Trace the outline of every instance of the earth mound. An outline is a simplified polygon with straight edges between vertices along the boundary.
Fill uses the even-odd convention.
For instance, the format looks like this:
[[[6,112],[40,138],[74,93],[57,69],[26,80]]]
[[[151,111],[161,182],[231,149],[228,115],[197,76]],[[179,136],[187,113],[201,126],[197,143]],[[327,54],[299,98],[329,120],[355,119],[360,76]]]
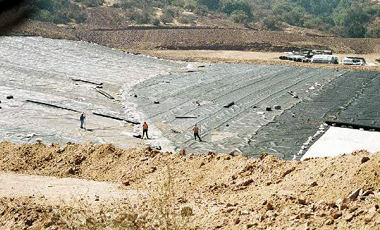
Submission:
[[[380,155],[361,151],[335,158],[315,159],[302,162],[281,160],[272,156],[263,155],[258,159],[249,159],[242,155],[208,153],[196,155],[189,155],[159,152],[149,148],[123,150],[110,145],[72,144],[62,147],[54,144],[47,146],[43,144],[21,145],[4,142],[0,144],[0,163],[2,171],[12,171],[18,173],[83,178],[93,180],[119,182],[122,188],[148,191],[149,197],[133,209],[122,209],[144,213],[153,220],[158,206],[172,210],[170,215],[180,218],[187,225],[181,229],[248,229],[379,229],[380,219],[380,181],[379,177]],[[56,212],[49,212],[50,208],[48,202],[41,202],[34,197],[16,199],[11,202],[8,198],[1,198],[0,219],[4,226],[10,223],[31,229],[44,223],[50,218],[41,218],[45,215],[52,218]],[[70,225],[57,221],[79,211],[83,217],[94,216],[96,224],[103,212],[94,210],[89,214],[91,207],[83,206],[69,209],[64,205],[53,208],[60,211],[61,215],[56,222],[48,222],[49,229],[68,229]],[[153,199],[158,194],[166,199]],[[28,221],[29,216],[35,216],[34,221]],[[164,225],[158,225],[157,229],[165,229]],[[116,208],[122,204],[112,204]]]

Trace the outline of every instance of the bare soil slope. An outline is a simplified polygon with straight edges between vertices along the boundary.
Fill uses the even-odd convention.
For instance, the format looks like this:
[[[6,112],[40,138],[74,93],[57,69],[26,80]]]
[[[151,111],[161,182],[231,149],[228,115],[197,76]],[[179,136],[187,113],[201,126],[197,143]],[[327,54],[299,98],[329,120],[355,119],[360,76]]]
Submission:
[[[275,31],[262,31],[237,28],[187,27],[164,27],[160,28],[152,26],[95,28],[84,25],[59,25],[30,21],[22,26],[13,30],[10,34],[33,35],[54,38],[88,41],[114,48],[117,48],[134,52],[140,52],[141,50],[164,49],[174,50],[178,49],[183,50],[233,50],[277,52],[289,51],[301,49],[330,49],[337,53],[354,53],[358,54],[375,53],[380,52],[380,43],[379,39],[357,39],[333,37],[326,35],[322,35],[295,30]]]
[[[243,156],[235,156],[226,154],[218,155],[211,153],[184,156],[171,153],[163,153],[149,149],[136,150],[138,149],[122,150],[110,145],[95,146],[91,144],[81,145],[74,144],[62,147],[56,145],[46,146],[42,144],[28,145],[18,145],[5,142],[0,144],[0,170],[31,174],[83,178],[96,180],[117,182],[125,188],[150,191],[152,196],[170,190],[168,207],[174,211],[170,215],[188,216],[185,229],[310,229],[379,229],[380,219],[379,209],[380,201],[380,181],[379,176],[380,154],[370,155],[364,151],[335,158],[310,160],[305,162],[293,161],[286,161],[270,156],[263,156],[259,159],[248,159]],[[69,228],[59,220],[64,216],[74,212],[87,213],[89,209],[85,207],[74,210],[67,209],[66,206],[55,207],[62,214],[48,223],[56,212],[50,211],[51,207],[47,204],[42,204],[34,198],[22,198],[11,201],[6,198],[1,198],[0,223],[12,223],[32,228],[46,224],[61,229]],[[158,203],[148,198],[142,206],[136,206],[133,210],[150,216],[150,220],[154,220],[154,214]],[[26,221],[31,214],[36,217],[31,223]],[[102,213],[91,213],[95,218]],[[164,225],[156,227],[161,230]],[[46,214],[49,218],[43,218]]]
[[[273,31],[260,31],[240,29],[156,29],[151,29],[104,30],[82,31],[78,32],[81,39],[98,43],[103,45],[130,50],[162,49],[199,50],[241,50],[281,52],[302,49],[330,49],[337,53],[371,53],[378,52],[380,48],[380,42],[376,39],[352,39],[333,37],[322,37],[311,35],[291,32]]]

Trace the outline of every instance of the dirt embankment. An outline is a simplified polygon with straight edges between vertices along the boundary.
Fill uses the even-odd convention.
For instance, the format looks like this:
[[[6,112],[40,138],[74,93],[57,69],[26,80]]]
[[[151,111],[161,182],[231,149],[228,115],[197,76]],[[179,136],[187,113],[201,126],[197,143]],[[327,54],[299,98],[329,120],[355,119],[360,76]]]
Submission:
[[[123,184],[124,188],[148,191],[151,195],[143,204],[132,209],[122,209],[140,213],[123,220],[138,221],[159,226],[154,229],[163,229],[163,225],[158,224],[152,220],[163,220],[155,215],[163,210],[172,210],[169,216],[179,217],[186,226],[181,229],[334,229],[380,229],[380,178],[380,154],[370,155],[364,151],[335,158],[309,160],[304,162],[294,161],[286,161],[270,156],[263,156],[259,159],[248,159],[243,156],[236,156],[225,154],[217,155],[213,153],[182,156],[178,154],[164,153],[148,149],[121,150],[111,145],[95,146],[91,144],[81,145],[74,144],[62,147],[56,145],[46,146],[42,144],[28,145],[17,145],[5,142],[0,144],[0,166],[2,171],[10,171],[21,173],[83,178],[101,181],[111,181]],[[54,207],[39,202],[34,198],[22,198],[11,201],[7,198],[1,198],[0,221],[5,226],[10,223],[20,226],[28,226],[32,229],[37,226],[50,226],[50,229],[68,229],[68,224],[63,221],[64,217],[76,213],[82,213],[79,219],[90,217],[102,219],[104,212],[98,212],[85,207],[80,208]],[[164,194],[164,199],[152,199],[156,194]],[[119,205],[104,208],[114,215],[112,210]]]
[[[52,24],[32,21],[30,21],[24,25],[15,29],[10,34],[32,35],[53,38],[76,40],[82,40],[95,43],[106,46],[134,52],[138,52],[142,50],[158,50],[162,49],[175,50],[234,50],[253,51],[280,52],[304,49],[330,49],[337,53],[354,53],[359,54],[376,53],[380,52],[380,41],[377,39],[357,39],[322,36],[293,30],[287,31],[261,31],[236,28],[203,28],[198,29],[194,28],[189,29],[177,28],[157,28],[153,27],[141,28],[127,28],[115,29],[111,28],[103,29],[96,29],[83,25],[68,26],[64,25],[60,26]]]
[[[294,33],[274,31],[259,31],[240,29],[163,29],[159,30],[153,29],[151,30],[125,30],[103,31],[81,31],[78,33],[81,39],[112,47],[128,50],[166,49],[175,50],[232,50],[280,52],[304,49],[330,49],[337,53],[371,53],[378,52],[380,48],[380,42],[376,39],[351,39],[332,37],[320,37]]]

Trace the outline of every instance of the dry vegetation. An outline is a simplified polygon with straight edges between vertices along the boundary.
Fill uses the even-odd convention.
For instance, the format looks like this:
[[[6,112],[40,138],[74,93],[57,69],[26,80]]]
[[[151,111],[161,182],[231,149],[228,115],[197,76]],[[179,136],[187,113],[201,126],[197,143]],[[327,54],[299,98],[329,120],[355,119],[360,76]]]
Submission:
[[[11,200],[5,197],[1,201],[0,216],[1,228],[12,225],[40,229],[39,225],[51,229],[69,229],[73,225],[80,229],[107,229],[101,226],[109,225],[111,229],[118,229],[115,220],[120,218],[128,224],[140,221],[145,227],[131,229],[302,229],[379,229],[380,219],[380,181],[379,177],[380,154],[370,155],[365,152],[357,152],[353,154],[334,158],[309,160],[304,162],[294,161],[287,161],[264,155],[259,159],[248,159],[243,156],[208,153],[197,155],[182,155],[148,149],[139,149],[122,150],[110,145],[95,146],[91,144],[82,145],[72,144],[62,147],[56,145],[46,146],[42,144],[28,145],[18,145],[5,142],[0,144],[0,170],[20,173],[82,178],[100,181],[111,181],[119,183],[123,188],[147,191],[149,196],[142,198],[139,205],[112,204],[104,206],[102,210],[81,206],[73,208],[64,205],[54,207],[33,197]],[[68,219],[73,222],[64,223]]]

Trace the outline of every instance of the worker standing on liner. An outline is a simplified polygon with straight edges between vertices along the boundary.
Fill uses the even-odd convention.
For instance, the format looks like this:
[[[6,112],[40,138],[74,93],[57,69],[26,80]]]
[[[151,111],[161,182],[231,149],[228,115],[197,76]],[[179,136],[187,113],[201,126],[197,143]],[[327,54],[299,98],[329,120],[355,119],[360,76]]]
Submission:
[[[85,113],[82,112],[81,116],[80,114],[80,128],[83,129],[84,129],[84,124],[86,116]]]
[[[143,128],[143,135],[142,137],[143,139],[145,134],[148,140],[149,139],[148,134],[148,124],[145,122],[144,121]]]
[[[200,142],[201,141],[202,143],[202,141],[199,135],[199,127],[197,125],[196,123],[193,129],[194,133],[194,137],[196,141],[197,136]]]

